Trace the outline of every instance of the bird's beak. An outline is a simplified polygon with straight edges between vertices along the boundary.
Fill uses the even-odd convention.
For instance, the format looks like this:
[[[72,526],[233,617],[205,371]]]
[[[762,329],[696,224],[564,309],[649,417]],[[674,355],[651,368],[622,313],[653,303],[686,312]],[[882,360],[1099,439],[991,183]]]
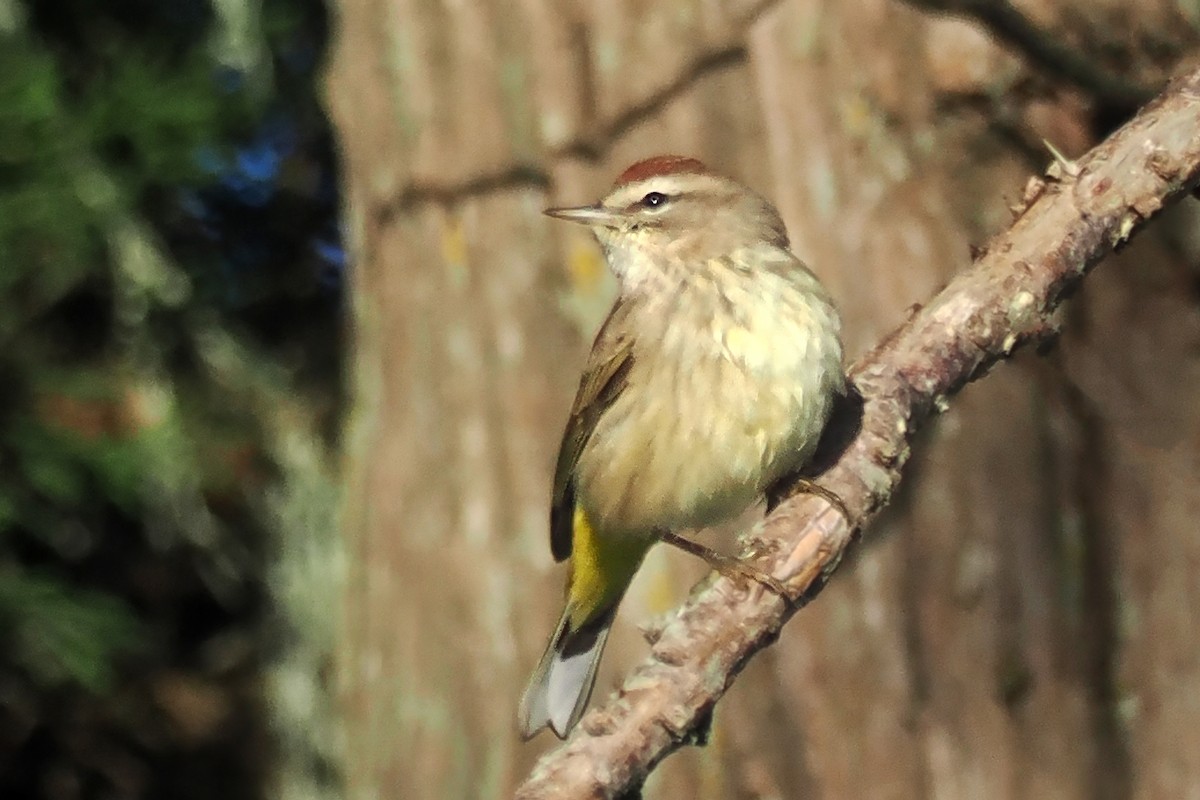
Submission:
[[[561,208],[553,208],[543,211],[546,215],[560,219],[587,225],[616,226],[623,218],[620,213],[597,205],[588,206]]]

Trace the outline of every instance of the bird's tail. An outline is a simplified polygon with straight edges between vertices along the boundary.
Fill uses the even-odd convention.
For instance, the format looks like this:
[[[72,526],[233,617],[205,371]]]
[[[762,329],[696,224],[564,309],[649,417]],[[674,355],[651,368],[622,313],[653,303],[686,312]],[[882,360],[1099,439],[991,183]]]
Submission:
[[[519,722],[522,735],[528,739],[543,727],[549,726],[560,738],[564,738],[581,716],[594,686],[598,666],[617,607],[645,555],[656,539],[652,536],[599,536],[582,508],[576,508],[572,521],[571,566],[565,609],[545,653],[534,672],[520,705]]]
[[[564,738],[582,715],[593,689],[599,664],[617,606],[614,602],[610,607],[576,630],[572,630],[570,621],[572,609],[569,603],[539,663],[521,700],[519,715],[520,733],[526,740],[543,728],[549,726],[559,738]]]

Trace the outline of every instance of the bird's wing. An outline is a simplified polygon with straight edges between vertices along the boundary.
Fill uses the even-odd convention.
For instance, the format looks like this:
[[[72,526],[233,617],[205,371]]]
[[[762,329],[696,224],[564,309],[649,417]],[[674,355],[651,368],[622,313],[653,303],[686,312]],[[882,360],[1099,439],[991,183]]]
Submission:
[[[633,362],[633,338],[624,322],[628,316],[628,306],[618,299],[596,336],[582,375],[577,393],[561,444],[555,472],[550,519],[550,533],[551,551],[556,561],[562,561],[571,555],[575,505],[575,470],[578,459],[602,414],[615,400],[626,386],[629,370]]]

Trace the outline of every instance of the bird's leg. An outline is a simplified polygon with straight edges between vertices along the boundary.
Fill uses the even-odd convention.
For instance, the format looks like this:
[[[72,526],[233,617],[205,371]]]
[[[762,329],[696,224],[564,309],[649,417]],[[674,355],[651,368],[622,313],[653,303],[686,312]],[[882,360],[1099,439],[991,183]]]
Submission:
[[[785,600],[789,599],[788,591],[782,582],[746,561],[722,554],[704,545],[669,531],[661,531],[658,536],[664,542],[702,559],[713,569],[723,575],[732,579],[739,578],[756,582],[778,595]]]
[[[822,498],[837,510],[845,520],[848,526],[852,529],[854,524],[847,506],[837,494],[807,478],[795,477],[788,480],[789,485],[781,491],[774,489],[768,496],[768,513],[783,502],[801,494],[810,494]]]

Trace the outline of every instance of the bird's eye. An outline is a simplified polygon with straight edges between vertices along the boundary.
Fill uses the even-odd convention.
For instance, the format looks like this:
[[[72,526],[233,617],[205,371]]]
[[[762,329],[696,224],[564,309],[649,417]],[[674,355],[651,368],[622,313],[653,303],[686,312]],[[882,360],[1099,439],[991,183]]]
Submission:
[[[651,208],[660,207],[666,203],[668,199],[667,195],[657,192],[650,192],[643,197],[641,202],[644,207]]]

